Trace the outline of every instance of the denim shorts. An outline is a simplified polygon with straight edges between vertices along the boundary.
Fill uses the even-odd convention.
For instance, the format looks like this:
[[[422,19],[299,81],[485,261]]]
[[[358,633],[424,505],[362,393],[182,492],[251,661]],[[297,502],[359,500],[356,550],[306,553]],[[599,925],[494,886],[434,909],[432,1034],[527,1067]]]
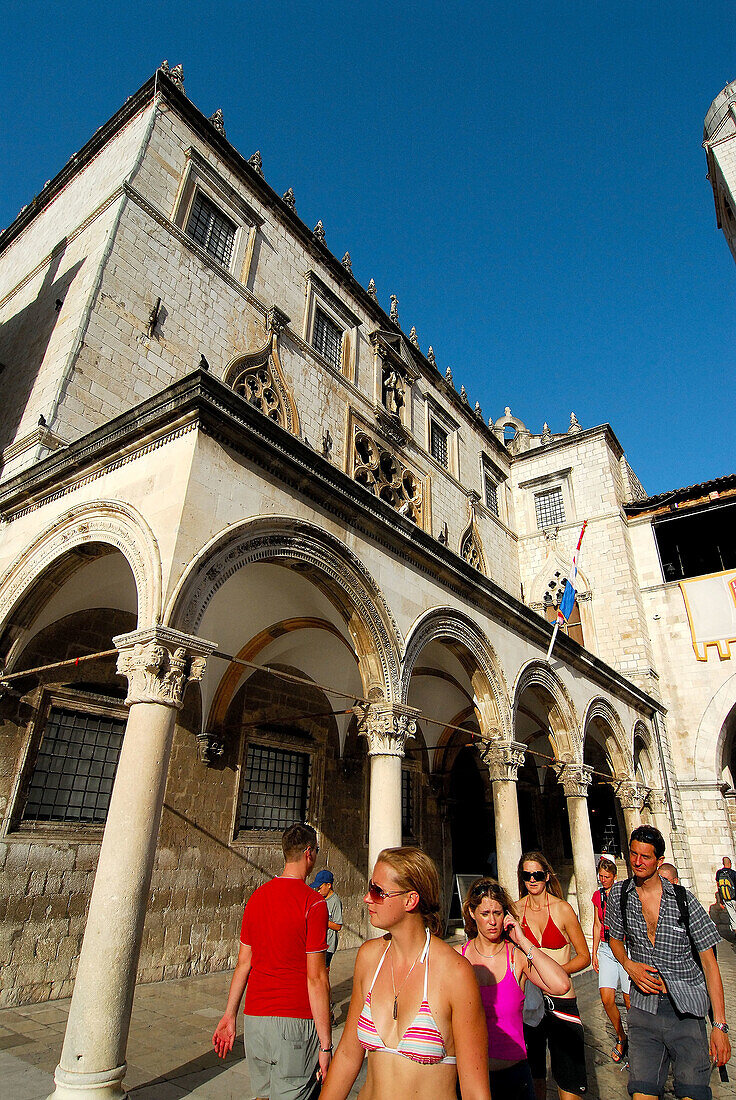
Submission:
[[[630,980],[628,975],[621,964],[616,960],[608,943],[603,940],[598,947],[598,960],[599,968],[598,981],[599,989],[608,988],[615,990],[620,986],[623,994],[630,994]]]
[[[256,1016],[245,1014],[244,1019],[244,1033],[246,1056],[252,1094],[258,1097],[268,1097],[272,1100],[308,1100],[316,1087],[316,1072],[318,1065],[319,1041],[314,1020],[288,1017]]]
[[[675,1097],[687,1097],[693,1100],[712,1100],[712,1093],[709,1083],[712,1068],[704,1018],[679,1014],[667,996],[661,996],[656,1014],[632,1007],[628,1012],[630,1072],[628,1090],[632,1097],[636,1092],[661,1097],[672,1063]]]

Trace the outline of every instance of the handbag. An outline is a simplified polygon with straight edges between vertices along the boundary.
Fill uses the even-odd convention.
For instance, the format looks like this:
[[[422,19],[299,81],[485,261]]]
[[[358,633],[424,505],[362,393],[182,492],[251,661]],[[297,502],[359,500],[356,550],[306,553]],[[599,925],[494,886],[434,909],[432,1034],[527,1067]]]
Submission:
[[[523,1022],[526,1026],[535,1027],[540,1024],[545,1014],[545,1004],[542,992],[534,983],[527,979],[524,990]]]

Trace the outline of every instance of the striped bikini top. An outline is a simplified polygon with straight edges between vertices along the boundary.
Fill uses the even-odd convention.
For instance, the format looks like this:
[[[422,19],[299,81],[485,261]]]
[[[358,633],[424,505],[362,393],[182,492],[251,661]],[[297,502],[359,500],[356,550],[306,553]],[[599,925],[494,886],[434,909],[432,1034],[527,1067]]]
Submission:
[[[443,1037],[433,1018],[428,1001],[428,960],[431,931],[427,930],[426,944],[419,959],[425,966],[423,1000],[413,1021],[403,1035],[397,1047],[393,1048],[387,1047],[379,1035],[372,1017],[371,1002],[372,990],[391,944],[385,950],[376,969],[357,1024],[357,1039],[366,1051],[393,1053],[410,1059],[415,1062],[423,1064],[456,1064],[456,1058],[446,1054]]]

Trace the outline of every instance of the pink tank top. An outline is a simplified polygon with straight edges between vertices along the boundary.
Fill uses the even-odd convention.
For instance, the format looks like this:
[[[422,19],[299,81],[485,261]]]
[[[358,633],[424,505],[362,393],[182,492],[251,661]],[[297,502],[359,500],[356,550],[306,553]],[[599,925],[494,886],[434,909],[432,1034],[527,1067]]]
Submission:
[[[510,1061],[526,1060],[527,1054],[523,1032],[523,1013],[524,994],[516,978],[511,961],[508,943],[506,948],[507,966],[505,975],[499,983],[480,986],[481,998],[486,1017],[488,1036],[488,1058]],[[462,954],[465,955],[468,944],[463,947]]]

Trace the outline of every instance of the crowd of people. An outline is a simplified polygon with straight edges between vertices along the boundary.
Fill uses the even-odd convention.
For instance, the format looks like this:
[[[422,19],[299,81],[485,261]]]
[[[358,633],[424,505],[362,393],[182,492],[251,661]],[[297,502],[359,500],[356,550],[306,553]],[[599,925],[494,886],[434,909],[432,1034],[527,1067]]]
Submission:
[[[454,947],[442,938],[439,874],[432,860],[417,847],[387,848],[378,855],[364,899],[372,926],[381,934],[366,941],[357,952],[350,1003],[339,1045],[333,1052],[329,968],[342,924],[342,908],[330,870],[321,870],[307,886],[319,852],[315,829],[298,823],[283,833],[284,872],[257,889],[245,904],[239,953],[225,1012],[213,1035],[214,1050],[223,1058],[233,1049],[238,1009],[245,994],[244,1036],[252,1089],[258,1100],[346,1100],[367,1057],[366,1077],[359,1100],[418,1097],[433,1100],[543,1100],[547,1095],[547,1061],[561,1100],[583,1100],[588,1090],[583,1027],[571,978],[591,964],[598,975],[600,997],[616,1038],[609,1057],[629,1071],[628,1092],[636,1100],[660,1098],[672,1067],[676,1097],[711,1100],[710,1072],[731,1058],[723,990],[715,949],[720,934],[694,895],[680,884],[675,866],[664,862],[664,839],[657,829],[644,825],[632,831],[629,844],[630,878],[618,883],[616,861],[605,856],[599,860],[591,954],[583,929],[544,853],[530,850],[519,860],[517,901],[492,877],[479,877],[471,886],[461,904],[466,942]],[[719,902],[736,924],[736,876],[726,858],[717,878]],[[620,989],[627,1023],[615,1001]]]

